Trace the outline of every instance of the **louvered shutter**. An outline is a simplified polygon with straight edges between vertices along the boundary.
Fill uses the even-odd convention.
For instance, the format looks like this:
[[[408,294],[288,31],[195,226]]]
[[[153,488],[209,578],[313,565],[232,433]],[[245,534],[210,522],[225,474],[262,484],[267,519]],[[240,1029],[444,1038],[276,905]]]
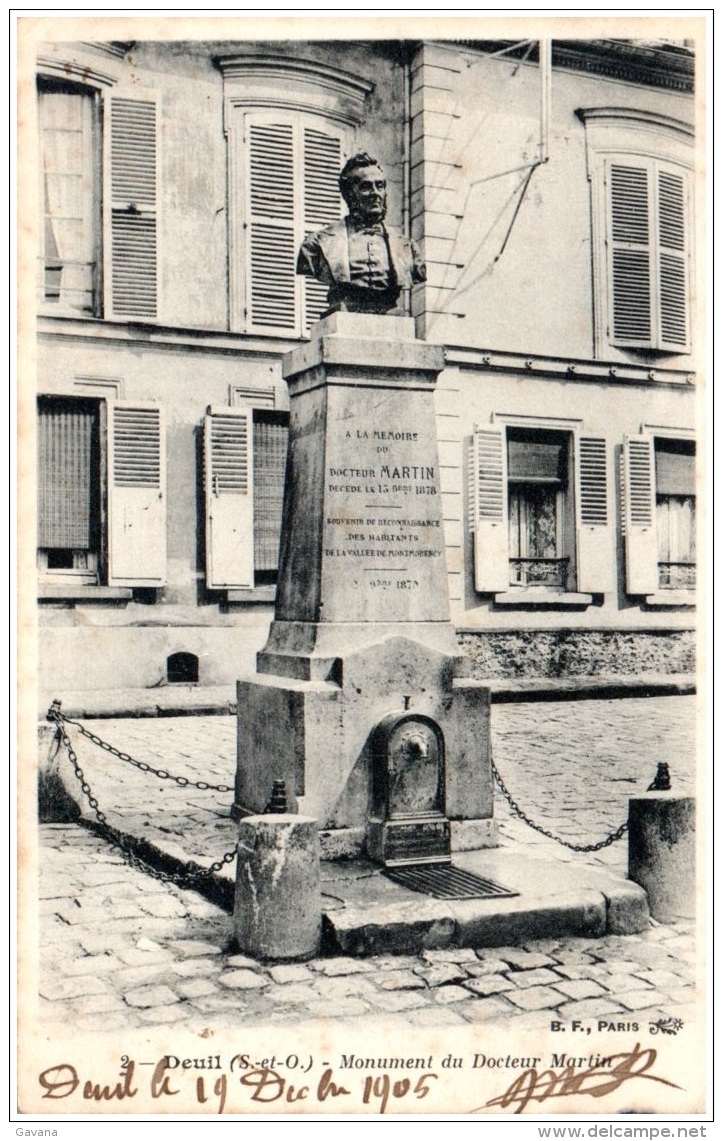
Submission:
[[[330,128],[325,130],[304,125],[302,129],[303,211],[303,238],[339,219],[342,213],[342,201],[338,186],[339,173],[343,163],[343,140],[341,135],[332,133]],[[303,326],[306,331],[328,308],[328,286],[308,277],[303,279],[304,299]]]
[[[254,587],[253,470],[253,433],[252,410],[242,408],[210,408],[205,418],[204,433],[205,488],[206,502],[206,563],[207,585],[213,589]]]
[[[295,265],[296,259],[295,146],[293,122],[273,122],[265,118],[250,115],[247,120],[246,150],[248,159],[246,235],[248,292],[247,297],[247,323],[250,328],[275,328],[296,331],[297,319]]]
[[[632,595],[642,595],[656,593],[658,586],[657,547],[654,460],[653,437],[642,435],[626,437],[624,441],[624,484],[626,579],[626,591]]]
[[[165,427],[162,407],[150,402],[108,402],[108,584],[123,586],[160,586],[166,582]]]
[[[612,322],[611,337],[613,342],[627,345],[648,346],[652,341],[651,272],[649,189],[649,172],[646,167],[610,163],[609,170],[611,297],[610,309]]]
[[[152,95],[109,93],[106,97],[105,131],[106,135],[106,238],[108,246],[106,261],[106,315],[153,320],[157,317],[158,268],[158,130],[156,98]]]
[[[577,586],[579,591],[591,593],[604,593],[614,589],[613,551],[610,540],[607,450],[605,438],[577,437],[577,452],[575,465],[576,489]]]
[[[510,588],[508,525],[506,443],[504,429],[489,427],[475,427],[470,457],[469,486],[469,508],[470,528],[473,534],[474,556],[475,590],[480,593],[503,592]]]
[[[659,271],[660,291],[660,327],[662,347],[685,349],[689,345],[688,287],[687,218],[686,185],[683,175],[662,170],[658,174],[657,188],[658,196]]]

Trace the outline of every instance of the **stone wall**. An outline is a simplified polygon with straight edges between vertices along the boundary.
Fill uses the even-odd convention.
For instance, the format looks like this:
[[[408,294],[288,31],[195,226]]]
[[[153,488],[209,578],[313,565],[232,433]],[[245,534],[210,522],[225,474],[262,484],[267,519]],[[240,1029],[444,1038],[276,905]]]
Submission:
[[[695,635],[693,630],[649,631],[563,630],[534,630],[471,632],[459,632],[458,637],[461,646],[470,663],[471,676],[480,679],[498,677],[558,677],[680,673],[695,671]]]

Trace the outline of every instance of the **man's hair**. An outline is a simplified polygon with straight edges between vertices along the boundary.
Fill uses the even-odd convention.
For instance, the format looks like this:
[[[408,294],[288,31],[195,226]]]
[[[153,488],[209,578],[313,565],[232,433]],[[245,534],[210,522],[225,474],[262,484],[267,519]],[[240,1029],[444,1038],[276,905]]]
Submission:
[[[339,177],[339,188],[344,201],[349,205],[348,191],[351,180],[351,176],[357,169],[375,166],[381,169],[380,165],[376,159],[365,152],[360,152],[349,159],[344,166]]]

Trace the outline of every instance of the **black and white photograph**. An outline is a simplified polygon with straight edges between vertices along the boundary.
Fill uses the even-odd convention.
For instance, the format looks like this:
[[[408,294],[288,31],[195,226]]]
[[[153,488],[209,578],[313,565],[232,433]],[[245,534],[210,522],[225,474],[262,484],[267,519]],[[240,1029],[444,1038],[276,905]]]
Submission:
[[[664,1136],[701,1136],[710,1111],[707,840],[711,801],[705,713],[706,419],[706,14],[635,16],[333,13],[146,15],[17,14],[19,672],[17,1121],[24,1126],[99,1119],[365,1118],[619,1121],[616,1137],[635,1136],[624,1113],[676,1124]]]

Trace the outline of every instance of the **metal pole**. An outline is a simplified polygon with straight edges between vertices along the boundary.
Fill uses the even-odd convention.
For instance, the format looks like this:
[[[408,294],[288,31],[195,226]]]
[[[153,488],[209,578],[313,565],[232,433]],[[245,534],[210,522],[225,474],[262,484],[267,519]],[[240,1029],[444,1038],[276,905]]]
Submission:
[[[540,163],[548,162],[549,154],[549,128],[551,97],[551,80],[552,46],[551,40],[539,40],[540,99]]]

